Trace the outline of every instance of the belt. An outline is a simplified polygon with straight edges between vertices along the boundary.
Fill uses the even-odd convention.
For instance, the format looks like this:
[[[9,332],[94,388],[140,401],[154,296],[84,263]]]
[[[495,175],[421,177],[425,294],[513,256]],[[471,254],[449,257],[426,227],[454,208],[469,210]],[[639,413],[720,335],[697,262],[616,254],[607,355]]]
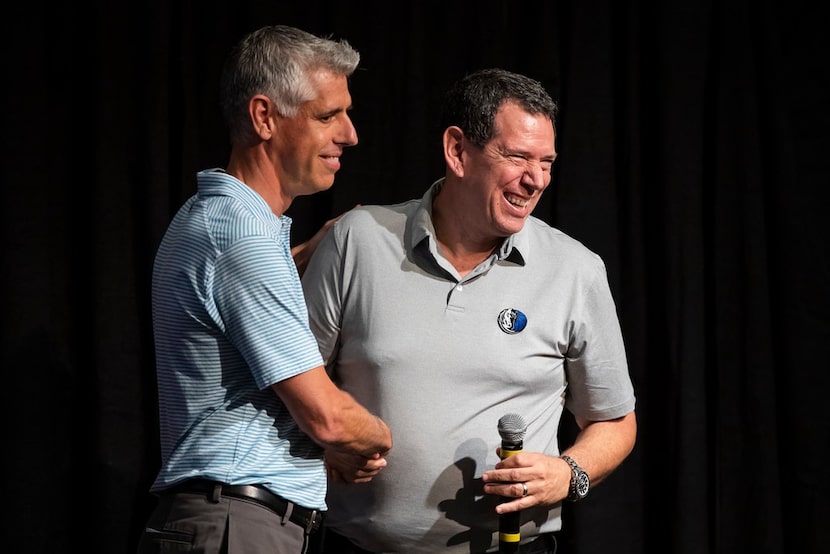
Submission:
[[[552,552],[556,552],[557,547],[556,533],[545,533],[539,535],[532,541],[528,543],[520,545],[518,550],[519,554],[525,553]]]
[[[375,554],[377,553],[360,548],[344,536],[329,528],[325,528],[323,541],[328,552],[347,552],[351,554]],[[556,533],[552,532],[538,535],[534,540],[518,546],[518,554],[528,553],[551,552],[556,552],[557,544]]]
[[[285,518],[303,528],[306,535],[310,534],[319,529],[322,523],[324,513],[319,510],[306,508],[285,499],[259,484],[247,485],[232,485],[205,479],[188,479],[161,492],[163,494],[191,493],[208,495],[212,500],[217,501],[223,496],[249,501],[269,509],[281,517]]]

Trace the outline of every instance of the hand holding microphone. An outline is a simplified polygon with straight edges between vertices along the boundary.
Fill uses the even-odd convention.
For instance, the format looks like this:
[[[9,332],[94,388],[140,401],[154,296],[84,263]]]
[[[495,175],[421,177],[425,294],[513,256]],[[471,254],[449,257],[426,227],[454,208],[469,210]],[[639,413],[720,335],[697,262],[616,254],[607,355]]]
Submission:
[[[500,451],[500,456],[502,460],[523,451],[523,442],[526,432],[527,424],[521,415],[513,413],[508,413],[498,420],[498,431],[502,439]],[[499,553],[515,553],[519,551],[520,531],[520,511],[517,511],[499,515]],[[502,497],[503,501],[510,501],[514,498]],[[525,496],[528,488],[523,484]]]

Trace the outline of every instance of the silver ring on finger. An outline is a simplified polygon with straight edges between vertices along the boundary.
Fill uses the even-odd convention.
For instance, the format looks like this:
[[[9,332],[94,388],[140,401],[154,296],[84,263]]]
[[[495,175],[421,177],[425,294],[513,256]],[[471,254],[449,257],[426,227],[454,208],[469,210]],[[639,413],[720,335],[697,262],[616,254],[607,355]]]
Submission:
[[[524,497],[528,496],[528,488],[526,483],[524,481],[522,484],[523,492],[522,496]]]

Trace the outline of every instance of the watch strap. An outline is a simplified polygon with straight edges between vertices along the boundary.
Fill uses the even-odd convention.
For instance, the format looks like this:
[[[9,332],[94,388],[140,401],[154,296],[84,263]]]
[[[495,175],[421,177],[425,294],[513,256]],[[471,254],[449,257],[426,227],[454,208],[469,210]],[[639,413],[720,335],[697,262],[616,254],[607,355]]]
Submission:
[[[590,480],[588,475],[569,455],[561,455],[560,458],[564,460],[571,468],[571,478],[569,488],[569,492],[567,500],[575,502],[584,498],[588,493],[590,485]]]

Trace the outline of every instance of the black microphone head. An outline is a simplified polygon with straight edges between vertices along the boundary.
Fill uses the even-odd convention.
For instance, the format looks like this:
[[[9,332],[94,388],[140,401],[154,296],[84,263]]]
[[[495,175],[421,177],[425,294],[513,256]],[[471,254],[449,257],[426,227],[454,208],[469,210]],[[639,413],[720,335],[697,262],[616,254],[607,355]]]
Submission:
[[[503,441],[510,443],[522,443],[524,439],[527,427],[527,423],[521,415],[513,413],[508,413],[501,417],[498,422],[498,431]]]

